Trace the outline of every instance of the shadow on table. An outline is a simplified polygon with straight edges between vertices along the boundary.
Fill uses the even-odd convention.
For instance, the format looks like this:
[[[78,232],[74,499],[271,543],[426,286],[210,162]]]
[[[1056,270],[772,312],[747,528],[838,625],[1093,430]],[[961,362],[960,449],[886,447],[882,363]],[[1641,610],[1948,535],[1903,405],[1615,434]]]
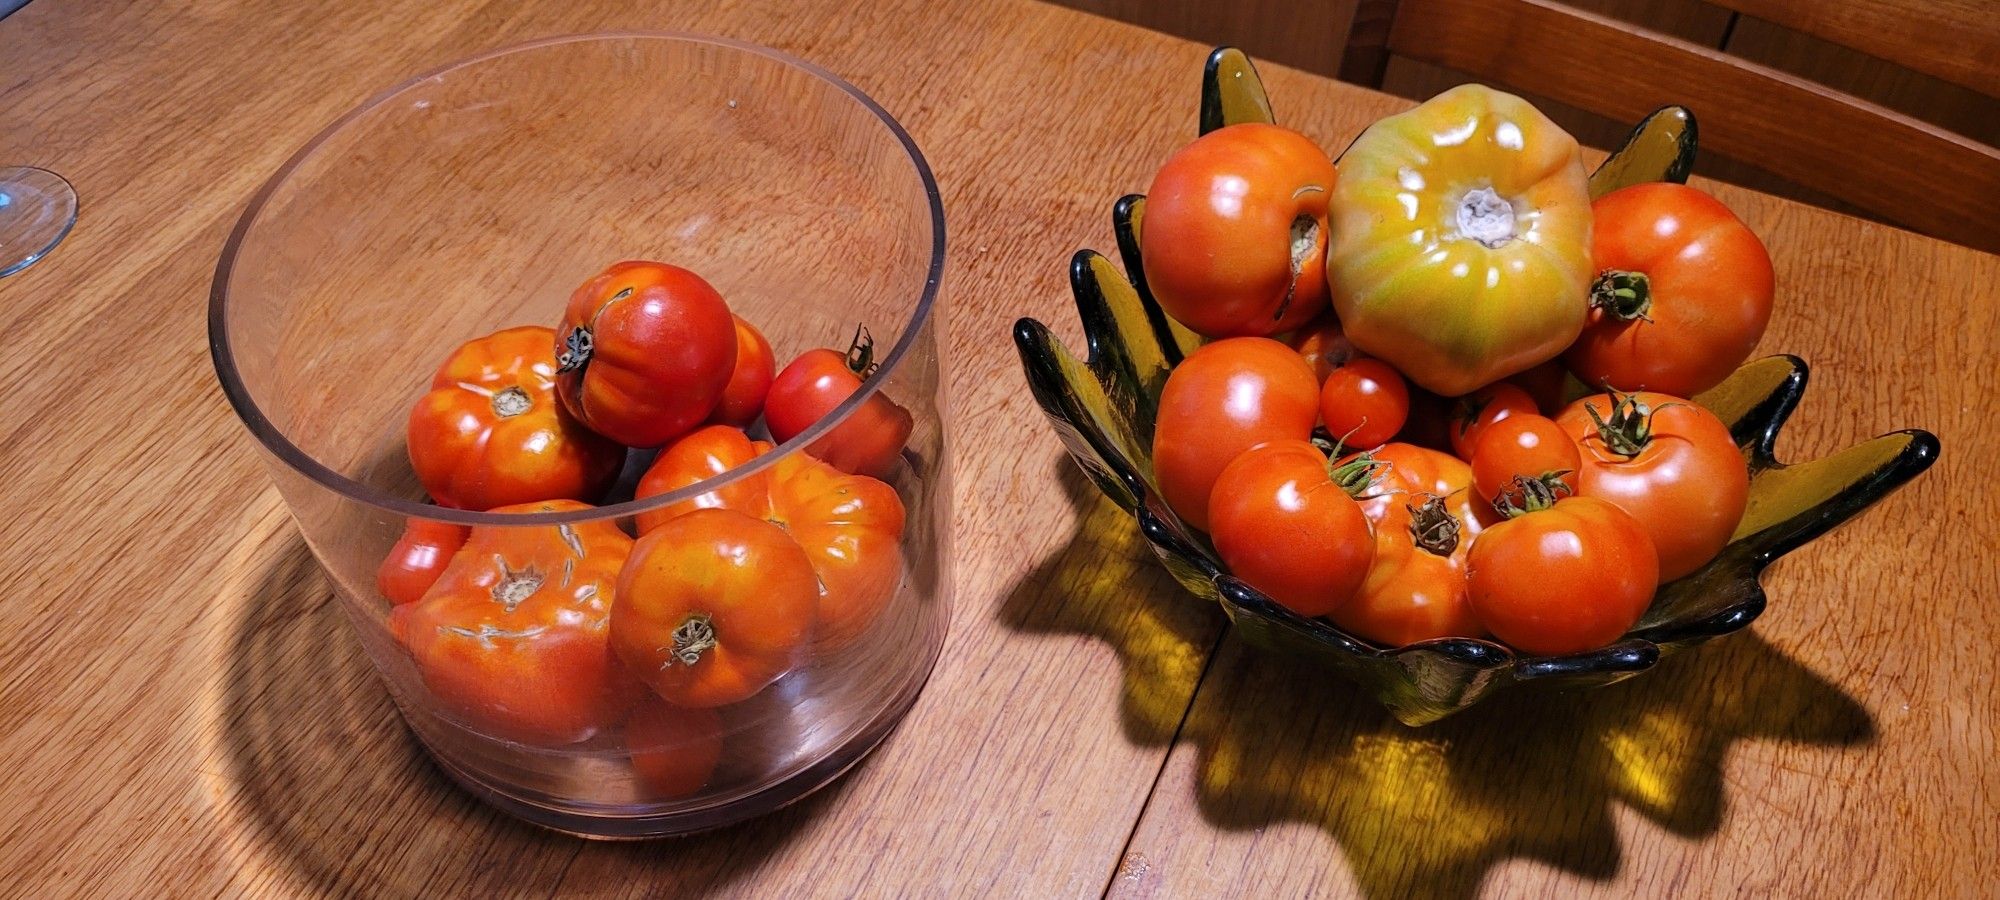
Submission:
[[[1063,496],[1046,498],[1047,503],[1066,502],[1074,511],[1079,525],[1061,548],[1022,574],[1004,596],[995,616],[1008,628],[1024,632],[1093,635],[1107,642],[1117,652],[1124,670],[1120,714],[1127,737],[1144,746],[1169,742],[1181,723],[1198,682],[1226,622],[1221,609],[1191,601],[1156,560],[1135,527],[1133,518],[1107,499],[1065,455],[1051,460],[1056,469]]]
[[[1369,896],[1471,896],[1491,866],[1514,857],[1532,858],[1590,878],[1611,878],[1620,868],[1620,850],[1610,806],[1618,801],[1682,838],[1701,838],[1717,831],[1726,801],[1721,766],[1731,742],[1750,739],[1855,746],[1873,740],[1873,723],[1866,710],[1830,683],[1785,656],[1753,632],[1744,632],[1665,660],[1653,671],[1618,685],[1563,693],[1509,692],[1436,724],[1417,729],[1403,726],[1365,696],[1307,662],[1276,659],[1228,641],[1186,731],[1199,750],[1197,799],[1204,819],[1227,829],[1258,829],[1280,821],[1312,821],[1340,844],[1356,879]]]
[[[1695,839],[1717,831],[1726,801],[1721,768],[1726,750],[1737,739],[1853,746],[1873,741],[1873,719],[1858,703],[1751,632],[1732,635],[1665,660],[1654,670],[1618,685],[1561,693],[1512,690],[1435,725],[1410,729],[1334,674],[1308,661],[1275,657],[1227,638],[1214,642],[1224,616],[1181,590],[1150,555],[1131,517],[1103,497],[1064,459],[1063,489],[1081,523],[1069,542],[1014,584],[997,615],[1015,630],[1093,635],[1111,645],[1124,663],[1122,716],[1129,736],[1143,744],[1171,740],[1177,727],[1198,752],[1197,799],[1202,817],[1219,828],[1248,831],[1291,820],[1315,823],[1339,844],[1357,881],[1370,897],[1471,896],[1493,864],[1521,856],[1592,878],[1611,878],[1622,864],[1611,804],[1623,803],[1674,834]],[[1198,683],[1200,694],[1190,711],[1183,704]],[[1215,669],[1201,675],[1212,649]]]
[[[846,778],[785,810],[760,820],[670,842],[597,843],[538,829],[483,805],[448,780],[407,730],[356,639],[324,575],[300,538],[287,528],[286,542],[243,605],[227,675],[223,729],[232,788],[268,858],[290,864],[320,893],[407,896],[443,891],[471,895],[554,892],[572,871],[592,873],[579,887],[603,886],[606,872],[683,896],[726,886],[769,856],[840,794]]]

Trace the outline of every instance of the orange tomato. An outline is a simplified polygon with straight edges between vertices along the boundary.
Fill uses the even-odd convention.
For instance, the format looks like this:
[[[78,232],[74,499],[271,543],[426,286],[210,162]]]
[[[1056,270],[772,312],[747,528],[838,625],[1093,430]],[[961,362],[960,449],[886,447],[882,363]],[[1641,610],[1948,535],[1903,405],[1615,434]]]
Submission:
[[[1498,382],[1454,400],[1450,419],[1449,438],[1452,450],[1461,460],[1473,459],[1473,448],[1481,432],[1486,428],[1513,415],[1537,413],[1538,404],[1528,391],[1513,383]]]
[[[1211,491],[1219,474],[1241,453],[1265,441],[1308,438],[1319,416],[1320,387],[1309,365],[1288,346],[1267,338],[1230,338],[1203,345],[1172,370],[1161,394],[1152,447],[1155,473],[1163,499],[1188,525],[1207,531]]]
[[[1317,379],[1323,384],[1335,369],[1346,364],[1356,351],[1343,335],[1338,319],[1327,311],[1289,335],[1285,342],[1299,353],[1313,369]]]
[[[819,586],[806,553],[779,526],[732,510],[697,509],[659,525],[639,540],[617,583],[618,602],[610,612],[610,637],[619,658],[663,699],[680,707],[715,707],[745,700],[789,672],[801,659],[803,649],[814,628]]]
[[[1199,138],[1172,156],[1155,175],[1141,222],[1144,274],[1149,288],[1166,312],[1193,330],[1210,337],[1266,336],[1289,331],[1313,319],[1327,304],[1328,203],[1337,177],[1334,163],[1310,138],[1276,125],[1245,123],[1224,127]]]
[[[775,440],[783,444],[812,427],[859,390],[874,367],[872,337],[862,328],[846,353],[824,348],[806,351],[785,367],[773,381],[765,405],[766,422]],[[848,417],[805,449],[814,456],[846,472],[881,478],[890,478],[915,424],[909,412],[878,391],[849,413]]]
[[[633,545],[614,523],[606,520],[553,526],[484,526],[473,528],[463,548],[420,600],[393,608],[389,628],[412,655],[426,685],[440,705],[474,729],[502,739],[541,746],[560,746],[584,740],[617,723],[641,693],[635,680],[617,663],[607,639],[607,623],[616,595],[615,583]],[[551,512],[590,508],[572,500],[502,507],[495,512]]]
[[[663,509],[641,514],[638,520],[641,536],[670,520],[699,508],[715,507],[735,510],[781,526],[806,552],[820,583],[816,642],[836,648],[860,637],[882,612],[900,585],[902,570],[901,538],[905,525],[905,508],[892,486],[871,477],[848,474],[804,454],[792,453],[764,470],[740,477],[720,488]],[[712,426],[696,431],[665,449],[641,479],[636,496],[641,499],[676,490],[746,464],[772,448],[768,443],[751,440],[740,431],[726,426]]]
[[[693,795],[709,782],[720,762],[724,735],[721,717],[714,709],[678,707],[650,698],[635,708],[625,726],[625,740],[633,769],[649,793],[657,799],[675,799]]]
[[[1366,508],[1377,510],[1371,522],[1375,545],[1372,565],[1355,599],[1333,611],[1329,618],[1347,632],[1386,646],[1399,647],[1425,640],[1450,637],[1479,637],[1485,632],[1469,604],[1465,562],[1473,542],[1464,525],[1440,497],[1396,493]]]
[[[772,348],[758,329],[741,316],[734,316],[737,347],[735,366],[718,404],[708,420],[712,423],[748,427],[762,414],[767,395],[775,376],[775,363]]]
[[[1334,470],[1318,448],[1307,440],[1283,439],[1258,445],[1236,457],[1217,477],[1209,506],[1214,546],[1232,575],[1302,616],[1324,616],[1337,610],[1354,596],[1368,574],[1374,550],[1368,523],[1350,492],[1365,484],[1366,472],[1360,469]],[[1348,475],[1360,476],[1361,482],[1350,482]]]
[[[555,332],[541,327],[519,327],[500,331],[460,346],[435,373],[431,388],[412,409],[406,426],[410,464],[431,497],[441,505],[474,510],[553,499],[594,500],[607,489],[622,465],[625,449],[587,429],[564,413],[555,395],[556,360],[552,348]]]
[[[1579,399],[1557,417],[1557,423],[1577,441],[1582,465],[1577,479],[1578,494],[1611,502],[1635,518],[1646,529],[1657,551],[1659,576],[1664,582],[1690,574],[1715,557],[1727,543],[1747,508],[1748,468],[1727,427],[1715,415],[1688,400],[1657,393],[1641,393],[1596,395]]]
[[[657,262],[629,261],[616,263],[578,287],[569,300],[554,347],[559,394],[566,408],[594,432],[631,447],[657,447],[699,425],[716,409],[734,372],[738,342],[733,316],[722,298],[710,284],[688,269]]]
[[[1526,654],[1555,655],[1589,651],[1613,643],[1632,627],[1650,604],[1658,578],[1658,560],[1644,526],[1610,502],[1584,496],[1561,499],[1546,507],[1531,505],[1528,512],[1488,528],[1472,546],[1467,562],[1470,604],[1477,617],[1494,636]]]
[[[1475,446],[1471,464],[1475,495],[1501,512],[1521,509],[1526,501],[1519,479],[1539,481],[1548,489],[1563,497],[1577,493],[1581,459],[1575,440],[1555,422],[1537,414],[1522,414],[1496,422],[1481,433]]]
[[[1339,463],[1346,466],[1365,457],[1378,463],[1371,486],[1359,497],[1363,510],[1371,522],[1383,520],[1399,495],[1410,497],[1428,495],[1444,498],[1449,512],[1462,524],[1465,541],[1474,538],[1487,523],[1498,520],[1491,509],[1477,501],[1472,491],[1472,470],[1468,464],[1446,453],[1402,442],[1393,442],[1375,449],[1343,458]]]
[[[467,538],[469,530],[463,526],[439,521],[414,518],[407,520],[405,530],[377,570],[377,590],[393,605],[415,602],[434,584]]]

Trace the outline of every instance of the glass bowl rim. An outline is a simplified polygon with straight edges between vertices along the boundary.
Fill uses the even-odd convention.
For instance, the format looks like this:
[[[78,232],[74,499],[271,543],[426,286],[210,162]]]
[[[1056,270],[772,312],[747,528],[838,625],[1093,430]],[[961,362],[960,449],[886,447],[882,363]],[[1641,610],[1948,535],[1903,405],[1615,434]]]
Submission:
[[[783,52],[744,41],[700,33],[638,30],[570,34],[536,39],[478,53],[405,78],[340,115],[293,153],[254,193],[227,238],[211,284],[208,312],[209,351],[221,388],[238,417],[269,452],[299,474],[349,500],[403,516],[468,525],[553,525],[636,515],[684,502],[761,470],[785,456],[799,451],[836,427],[877,392],[913,346],[932,316],[940,286],[946,251],[945,219],[940,190],[927,160],[903,126],[874,99],[844,79],[815,64]],[[580,510],[533,513],[500,513],[456,509],[402,498],[339,473],[295,444],[263,414],[243,383],[235,363],[225,320],[229,302],[229,283],[243,241],[271,198],[296,170],[349,125],[422,84],[455,71],[518,54],[569,44],[608,41],[655,41],[708,45],[756,55],[802,72],[844,93],[873,115],[902,146],[923,187],[929,208],[932,244],[924,288],[899,339],[857,391],[811,427],[743,466],[666,494]]]

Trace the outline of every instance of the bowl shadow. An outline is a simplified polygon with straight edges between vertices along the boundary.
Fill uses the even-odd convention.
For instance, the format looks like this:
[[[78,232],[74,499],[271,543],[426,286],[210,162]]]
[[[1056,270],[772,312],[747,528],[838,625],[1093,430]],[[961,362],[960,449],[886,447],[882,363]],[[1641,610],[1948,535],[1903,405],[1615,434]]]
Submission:
[[[405,725],[348,624],[333,587],[290,524],[237,615],[223,693],[221,736],[232,802],[265,858],[283,863],[317,894],[408,896],[438,892],[474,895],[555,892],[569,880],[602,883],[613,879],[665,888],[677,895],[699,895],[729,886],[774,854],[843,793],[847,777],[768,817],[662,843],[593,841],[536,828],[479,802],[448,779]]]

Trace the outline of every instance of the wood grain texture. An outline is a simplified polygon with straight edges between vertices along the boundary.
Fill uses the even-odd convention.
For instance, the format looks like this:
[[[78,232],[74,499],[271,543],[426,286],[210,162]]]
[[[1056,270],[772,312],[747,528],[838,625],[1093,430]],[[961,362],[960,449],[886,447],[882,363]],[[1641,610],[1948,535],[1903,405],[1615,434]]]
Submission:
[[[1990,97],[2000,97],[2000,16],[1988,0],[1746,0],[1704,0],[1709,3],[1776,24],[1973,89]]]
[[[1799,76],[1939,126],[1989,146],[2000,146],[2000,99],[1861,52],[1748,15],[1739,17],[1724,48],[1729,54]],[[1989,62],[1993,69],[2000,70],[2000,54]],[[2000,20],[2000,7],[1990,13]]]
[[[1260,60],[1276,62],[1327,75],[1336,74],[1342,62],[1341,52],[1358,0],[1235,0],[1223,4],[1198,0],[1052,0],[1061,5],[1208,44],[1236,46]]]
[[[1062,264],[1076,246],[1111,246],[1107,208],[1195,130],[1194,85],[1204,47],[1053,7],[1005,0],[849,5],[759,0],[665,7],[624,0],[329,4],[217,0],[151,6],[39,0],[0,24],[0,159],[48,165],[74,180],[85,204],[76,232],[46,260],[0,284],[0,316],[25,352],[0,377],[10,439],[0,451],[0,484],[24,514],[0,524],[11,653],[0,659],[0,789],[16,812],[0,821],[0,895],[699,895],[1094,896],[1109,884],[1162,894],[1284,885],[1314,889],[1478,886],[1531,895],[1560,887],[1844,887],[1870,883],[1918,892],[1996,853],[1995,668],[1991,521],[2000,501],[1973,448],[2000,438],[1979,416],[1995,388],[1996,259],[1743,191],[1722,194],[1772,245],[1785,287],[1770,345],[1814,362],[1814,388],[1782,451],[1807,456],[1896,424],[1936,428],[1948,449],[1938,468],[1858,525],[1790,558],[1768,577],[1775,608],[1755,630],[1672,662],[1674,668],[1566,706],[1518,710],[1523,720],[1569,727],[1576,740],[1517,743],[1504,711],[1437,733],[1447,750],[1406,752],[1380,716],[1321,674],[1246,655],[1225,640],[1220,615],[1179,595],[1120,515],[1073,472],[1026,394],[1005,334],[1016,315],[1036,315],[1077,345]],[[599,845],[542,833],[492,812],[448,784],[406,734],[209,372],[202,334],[207,281],[229,225],[260,180],[324,123],[403,74],[532,36],[615,28],[708,30],[800,53],[855,81],[906,123],[938,172],[952,228],[943,340],[955,432],[957,570],[953,631],[925,697],[878,754],[833,788],[765,820],[674,843]],[[1334,148],[1404,101],[1270,65],[1263,68],[1280,118]],[[1659,758],[1661,779],[1622,782],[1602,777],[1619,753]],[[1202,788],[1203,759],[1229,760],[1239,791]],[[1915,564],[1900,555],[1935,543],[1944,555]],[[1463,855],[1424,850],[1444,835]]]
[[[1999,250],[2000,150],[1787,74],[1732,58],[1717,50],[1638,29],[1546,0],[1403,0],[1388,42],[1392,52],[1477,74],[1617,118],[1634,121],[1659,106],[1677,102],[1695,109],[1703,122],[1704,144],[1790,180],[1824,191],[1934,235],[1988,250]]]

